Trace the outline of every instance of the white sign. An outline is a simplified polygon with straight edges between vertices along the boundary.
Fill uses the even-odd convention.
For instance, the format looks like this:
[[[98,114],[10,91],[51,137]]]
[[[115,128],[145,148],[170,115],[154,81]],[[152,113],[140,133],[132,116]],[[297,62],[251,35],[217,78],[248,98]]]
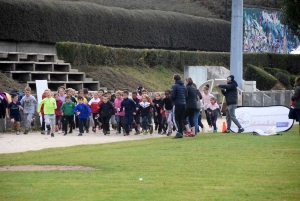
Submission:
[[[37,96],[37,101],[40,102],[42,101],[42,95],[47,88],[48,90],[48,85],[47,80],[36,80],[36,84]],[[42,124],[42,116],[40,116],[40,121]]]
[[[290,109],[284,106],[268,106],[266,107],[238,107],[235,111],[235,113],[236,117],[241,125],[245,130],[245,132],[252,132],[257,129],[259,129],[265,132],[266,132],[269,127],[276,127],[276,131],[279,132],[286,131],[290,129],[293,125],[294,121],[293,120],[288,118],[289,110]],[[231,129],[233,132],[237,132],[238,130],[237,126],[232,122],[231,123]]]

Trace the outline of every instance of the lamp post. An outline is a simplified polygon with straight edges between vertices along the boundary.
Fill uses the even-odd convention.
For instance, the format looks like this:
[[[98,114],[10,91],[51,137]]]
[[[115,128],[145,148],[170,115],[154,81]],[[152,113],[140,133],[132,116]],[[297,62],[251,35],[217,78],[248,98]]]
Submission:
[[[242,83],[243,75],[243,0],[232,0],[232,9],[231,30],[231,38],[230,59],[230,74],[234,75],[239,88],[243,90],[243,81]]]

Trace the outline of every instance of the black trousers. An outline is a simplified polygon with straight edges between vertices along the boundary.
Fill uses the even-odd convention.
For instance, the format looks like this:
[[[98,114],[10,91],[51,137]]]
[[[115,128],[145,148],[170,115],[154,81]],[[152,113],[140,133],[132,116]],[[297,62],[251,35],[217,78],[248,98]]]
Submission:
[[[183,122],[184,118],[182,117],[184,117],[185,105],[174,105],[172,111],[173,111],[172,115],[173,115],[172,121],[173,119],[173,125],[175,126],[176,132],[182,134],[183,132]]]
[[[106,131],[110,131],[109,124],[109,123],[111,116],[107,116],[109,117],[101,117],[102,125],[103,129]]]
[[[154,112],[153,111],[154,118],[154,122],[157,127],[158,125],[158,132],[161,132],[162,130],[162,114],[160,113],[159,112],[157,116],[156,117]]]
[[[186,108],[184,111],[184,125],[190,124],[191,128],[192,127],[196,126],[194,124],[194,114],[196,110],[196,108]],[[188,122],[187,120],[188,117]]]
[[[72,130],[74,122],[74,115],[69,116],[65,115],[63,117],[63,126],[64,124],[63,128],[65,133],[67,133],[68,127],[68,123],[70,126],[70,132],[72,132]]]

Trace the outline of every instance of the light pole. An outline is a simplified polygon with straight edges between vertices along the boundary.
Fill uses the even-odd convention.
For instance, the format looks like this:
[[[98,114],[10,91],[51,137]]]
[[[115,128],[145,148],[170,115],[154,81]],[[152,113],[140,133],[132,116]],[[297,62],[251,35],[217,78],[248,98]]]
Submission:
[[[243,75],[243,0],[232,0],[232,8],[231,29],[231,38],[230,59],[230,74],[234,75],[239,88],[243,90],[243,81],[242,83]]]

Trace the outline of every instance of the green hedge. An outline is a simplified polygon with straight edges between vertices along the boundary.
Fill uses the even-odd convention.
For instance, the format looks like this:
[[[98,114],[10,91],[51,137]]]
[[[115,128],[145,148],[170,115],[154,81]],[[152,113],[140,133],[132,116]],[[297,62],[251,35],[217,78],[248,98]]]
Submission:
[[[177,51],[154,49],[139,49],[115,48],[98,45],[92,45],[77,43],[65,42],[61,42],[56,44],[57,53],[59,58],[76,66],[89,65],[122,65],[143,66],[147,66],[151,67],[161,65],[167,68],[177,68],[182,70],[184,65],[205,65],[224,66],[229,68],[230,64],[230,54],[228,53],[207,52],[193,51]],[[287,55],[281,54],[259,53],[245,53],[243,62],[245,67],[248,63],[260,67],[264,67],[275,63],[277,64],[272,66],[280,66],[282,70],[286,70],[291,74],[298,75],[300,71],[300,55]]]
[[[256,85],[259,90],[269,90],[273,87],[275,86],[278,81],[273,75],[271,75],[265,71],[263,69],[253,65],[249,64],[248,63],[244,76],[245,80],[250,81],[256,81]]]
[[[49,0],[0,0],[0,40],[27,41],[54,43],[64,41],[106,45],[116,47],[154,48],[175,49],[213,51],[229,51],[230,43],[230,22],[217,19],[203,18],[174,12],[170,12],[149,10],[130,10],[114,7],[107,7],[92,2]]]
[[[290,81],[290,76],[287,74],[280,72],[279,71],[276,75],[276,77],[281,84],[286,88],[284,89],[291,90],[292,88]]]

